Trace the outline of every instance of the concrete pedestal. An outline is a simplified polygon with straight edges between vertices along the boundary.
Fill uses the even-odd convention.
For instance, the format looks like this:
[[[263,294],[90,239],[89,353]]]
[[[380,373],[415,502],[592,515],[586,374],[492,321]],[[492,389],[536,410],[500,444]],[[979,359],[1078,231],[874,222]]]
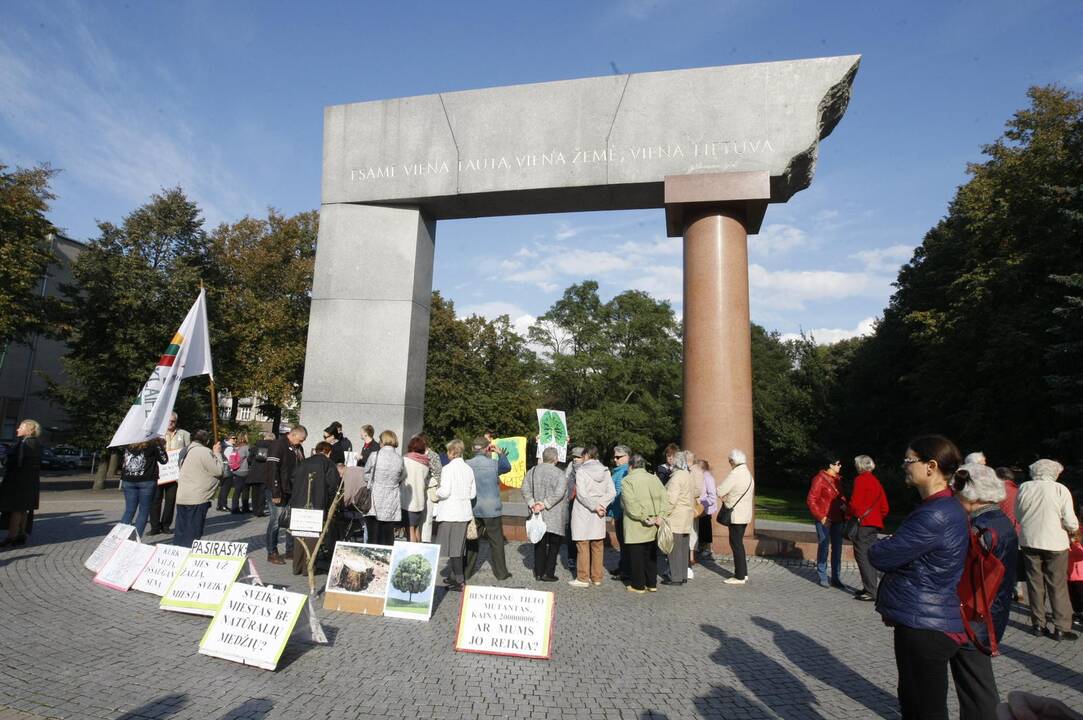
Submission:
[[[377,434],[387,428],[399,434],[400,444],[422,429],[432,282],[435,223],[416,208],[389,207],[326,203],[321,210],[305,368],[301,422],[309,431],[309,448],[321,437],[320,431],[334,420],[342,421],[345,433],[358,447],[361,424],[373,424]]]

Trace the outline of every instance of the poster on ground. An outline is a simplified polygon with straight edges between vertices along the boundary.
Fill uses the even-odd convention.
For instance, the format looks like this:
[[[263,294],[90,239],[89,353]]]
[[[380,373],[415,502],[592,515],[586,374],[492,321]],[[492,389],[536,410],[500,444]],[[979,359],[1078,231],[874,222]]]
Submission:
[[[173,579],[178,573],[182,564],[191,552],[189,548],[165,544],[154,545],[155,554],[131,587],[135,590],[155,595],[160,597],[164,595]]]
[[[127,539],[120,542],[115,551],[103,565],[96,575],[93,581],[106,587],[124,592],[128,591],[150,561],[155,552],[155,547]]]
[[[96,549],[84,563],[84,567],[96,573],[100,570],[107,560],[111,557],[122,542],[131,538],[135,531],[135,526],[117,523],[100,542]]]
[[[212,616],[219,610],[229,588],[234,582],[244,566],[247,553],[247,543],[196,540],[193,544],[191,552],[181,565],[180,569],[170,584],[160,602],[160,609],[201,615]]]
[[[544,450],[549,447],[555,447],[558,452],[558,462],[566,462],[568,433],[565,411],[546,409],[536,409],[539,427],[537,451],[537,457],[541,458]]]
[[[394,542],[390,560],[389,577],[386,590],[384,616],[427,621],[431,618],[439,560],[440,545],[435,544],[404,542]]]
[[[275,670],[288,641],[295,631],[299,620],[307,607],[307,596],[299,593],[237,582],[232,584],[221,605],[211,621],[199,645],[199,653],[269,670]]]
[[[555,603],[554,594],[550,592],[497,587],[467,585],[464,589],[455,647],[456,651],[503,655],[537,659],[549,659],[551,650],[551,634]]]
[[[510,471],[499,476],[500,481],[505,487],[520,488],[526,473],[526,437],[496,438],[495,443],[497,447],[504,451],[512,467]]]
[[[383,615],[390,570],[390,559],[392,548],[381,545],[337,542],[328,572],[324,598],[324,609],[374,615]]]
[[[178,449],[176,450],[167,451],[168,461],[164,464],[159,463],[159,472],[158,485],[164,485],[179,481],[179,457],[182,450]]]

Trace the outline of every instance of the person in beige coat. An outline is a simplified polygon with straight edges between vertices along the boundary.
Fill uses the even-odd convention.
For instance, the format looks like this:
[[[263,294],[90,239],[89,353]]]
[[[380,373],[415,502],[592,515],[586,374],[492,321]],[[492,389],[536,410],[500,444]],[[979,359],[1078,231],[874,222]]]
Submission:
[[[1043,632],[1056,639],[1076,639],[1072,630],[1071,607],[1067,587],[1069,535],[1080,527],[1074,511],[1071,494],[1067,487],[1057,482],[1064,468],[1060,463],[1049,459],[1040,459],[1029,467],[1031,479],[1019,487],[1015,505],[1015,514],[1019,524],[1019,545],[1026,577],[1027,595],[1031,613],[1031,623],[1035,634]],[[1054,630],[1050,631],[1046,628],[1046,607],[1047,597],[1053,613]]]
[[[207,513],[225,468],[220,447],[216,443],[213,450],[207,446],[211,438],[206,431],[200,430],[194,434],[180,471],[176,501],[176,526],[173,544],[183,547],[191,547],[193,541],[202,538]]]
[[[747,458],[744,452],[734,448],[729,454],[729,462],[731,469],[718,488],[717,495],[720,506],[732,511],[729,527],[729,543],[734,559],[734,576],[725,580],[726,584],[743,585],[747,580],[747,562],[744,547],[744,533],[753,516],[754,500],[754,480],[747,464]]]
[[[666,488],[669,509],[667,517],[675,541],[669,556],[670,575],[661,582],[667,585],[682,585],[687,582],[690,553],[690,535],[692,531],[694,515],[694,504],[698,502],[698,493],[694,485],[694,480],[689,468],[690,453],[686,451],[676,452],[672,463],[673,471],[669,478]]]
[[[584,460],[575,473],[575,497],[572,508],[571,526],[572,538],[577,542],[577,577],[568,584],[577,587],[586,587],[592,584],[601,586],[604,569],[603,560],[603,542],[606,532],[606,511],[616,496],[615,486],[609,471],[597,460],[598,452],[597,447],[589,447],[582,452]]]

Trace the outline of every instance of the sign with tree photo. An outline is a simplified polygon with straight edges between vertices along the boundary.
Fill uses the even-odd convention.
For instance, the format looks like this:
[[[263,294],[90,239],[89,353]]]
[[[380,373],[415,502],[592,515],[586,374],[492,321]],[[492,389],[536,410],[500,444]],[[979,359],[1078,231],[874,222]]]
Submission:
[[[390,580],[387,586],[384,612],[384,616],[428,621],[431,617],[436,576],[439,559],[439,545],[422,543],[396,542],[392,550],[390,568]]]

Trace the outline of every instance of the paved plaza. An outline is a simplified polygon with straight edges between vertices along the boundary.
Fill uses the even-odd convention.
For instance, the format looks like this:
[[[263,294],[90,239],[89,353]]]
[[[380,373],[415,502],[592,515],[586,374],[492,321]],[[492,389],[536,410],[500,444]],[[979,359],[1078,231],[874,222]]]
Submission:
[[[619,582],[607,580],[601,588],[575,589],[563,582],[544,586],[557,594],[551,661],[456,653],[452,650],[459,595],[440,596],[430,623],[318,611],[331,645],[289,644],[275,673],[197,654],[198,645],[209,619],[158,610],[157,598],[138,592],[120,593],[94,584],[82,564],[124,506],[117,490],[44,492],[31,545],[0,553],[0,629],[4,646],[0,669],[0,720],[51,718],[201,718],[455,718],[478,717],[585,718],[846,718],[897,717],[890,633],[868,603],[855,602],[843,591],[820,589],[808,564],[752,560],[748,586],[725,586],[729,563],[699,567],[689,585],[644,596],[627,593]],[[1023,608],[1016,609],[995,668],[1001,692],[1019,689],[1056,697],[1077,708],[1083,707],[1083,645],[1031,637]],[[208,538],[247,541],[263,579],[304,593],[307,584],[280,566],[267,565],[263,549],[265,520],[210,511]],[[529,545],[508,545],[512,580],[496,584],[486,562],[474,583],[532,587]],[[857,583],[856,568],[846,567],[844,581]]]

